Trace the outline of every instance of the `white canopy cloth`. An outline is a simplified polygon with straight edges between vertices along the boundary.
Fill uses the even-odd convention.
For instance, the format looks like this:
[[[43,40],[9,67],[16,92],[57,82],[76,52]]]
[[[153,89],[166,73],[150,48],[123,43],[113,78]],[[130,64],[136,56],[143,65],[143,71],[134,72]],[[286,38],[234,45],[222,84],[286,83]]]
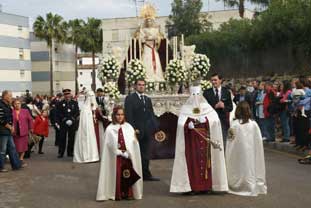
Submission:
[[[75,137],[74,152],[73,162],[78,163],[82,163],[95,162],[99,160],[99,157],[95,131],[92,110],[96,110],[96,104],[95,95],[93,91],[88,91],[86,94],[86,98],[82,108],[80,112],[80,116],[79,127]]]
[[[219,142],[222,150],[212,148],[211,151],[212,187],[212,191],[228,191],[227,177],[223,147],[223,141],[222,134],[221,125],[220,121],[216,112],[207,102],[201,94],[200,87],[191,87],[191,93],[190,97],[184,105],[182,106],[179,117],[176,138],[176,142],[175,157],[171,182],[170,188],[170,192],[180,193],[189,192],[191,191],[186,160],[185,151],[185,143],[184,126],[187,118],[191,118],[198,119],[201,117],[207,117],[208,119],[210,131],[210,139]],[[200,113],[196,114],[192,113],[194,108],[200,108]]]
[[[234,120],[229,131],[233,133],[233,139],[227,139],[226,158],[227,172],[228,176],[229,190],[230,193],[239,195],[248,196],[256,196],[259,194],[266,194],[267,192],[265,169],[264,153],[263,146],[260,129],[255,121],[250,120],[249,123],[244,124],[240,124],[239,120]]]
[[[101,158],[99,178],[97,195],[96,200],[100,201],[105,200],[115,200],[116,182],[116,161],[118,146],[118,132],[121,127],[123,132],[126,148],[132,162],[133,168],[137,173],[138,175],[142,177],[142,168],[141,163],[140,148],[137,140],[135,134],[133,127],[129,123],[125,123],[121,125],[117,124],[110,124],[105,131],[104,138],[102,142],[103,146],[103,151],[101,154]],[[134,199],[141,199],[143,194],[143,183],[141,178],[132,187],[133,191],[133,195]]]

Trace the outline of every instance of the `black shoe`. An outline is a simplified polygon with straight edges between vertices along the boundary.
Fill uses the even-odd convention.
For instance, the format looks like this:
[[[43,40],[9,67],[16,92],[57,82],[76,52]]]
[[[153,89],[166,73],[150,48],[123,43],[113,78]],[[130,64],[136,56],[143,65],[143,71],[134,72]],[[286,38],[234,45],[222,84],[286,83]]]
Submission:
[[[45,153],[41,151],[39,152],[37,153],[39,154],[43,154]]]
[[[143,180],[146,181],[160,181],[160,179],[152,176],[148,177],[143,177]]]
[[[57,158],[63,158],[63,155],[58,155]]]
[[[70,157],[73,157],[73,154],[69,154],[66,156]]]

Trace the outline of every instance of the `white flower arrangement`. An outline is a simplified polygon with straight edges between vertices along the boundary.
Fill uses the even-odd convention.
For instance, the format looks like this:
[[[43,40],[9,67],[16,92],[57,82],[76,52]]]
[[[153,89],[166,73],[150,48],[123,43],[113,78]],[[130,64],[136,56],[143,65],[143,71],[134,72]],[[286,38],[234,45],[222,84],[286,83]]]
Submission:
[[[211,65],[210,66],[210,61],[208,57],[206,55],[202,54],[195,54],[193,57],[192,62],[190,68],[190,80],[193,81],[202,78],[204,79],[207,78],[208,73]]]
[[[146,87],[146,91],[150,92],[154,92],[155,90],[155,82],[147,82]]]
[[[166,83],[164,82],[160,82],[159,85],[159,91],[162,92],[166,91]]]
[[[206,90],[212,87],[212,83],[208,80],[201,80],[200,85],[201,85],[201,89],[204,90]]]
[[[145,79],[146,75],[146,70],[142,62],[138,59],[133,59],[128,63],[128,67],[126,72],[126,76],[128,83],[132,85],[139,79]]]
[[[121,95],[115,82],[108,82],[103,86],[103,90],[106,96],[108,96],[110,99],[117,100],[120,98],[120,94]]]
[[[182,83],[183,82],[187,81],[187,78],[188,74],[186,69],[182,61],[178,59],[173,59],[175,60],[171,60],[166,68],[165,77],[165,78],[169,85],[173,85]]]
[[[98,67],[98,73],[97,77],[103,82],[107,81],[108,80],[115,80],[118,78],[119,74],[119,68],[120,68],[116,58],[113,56],[107,56],[106,58],[102,59],[101,57],[100,62],[100,63]]]
[[[117,59],[113,56],[107,56],[107,57],[103,59],[102,57],[100,60],[100,62],[98,66],[98,73],[97,75],[98,79],[104,82],[108,80],[117,80],[119,75],[120,70],[119,69],[119,65]]]

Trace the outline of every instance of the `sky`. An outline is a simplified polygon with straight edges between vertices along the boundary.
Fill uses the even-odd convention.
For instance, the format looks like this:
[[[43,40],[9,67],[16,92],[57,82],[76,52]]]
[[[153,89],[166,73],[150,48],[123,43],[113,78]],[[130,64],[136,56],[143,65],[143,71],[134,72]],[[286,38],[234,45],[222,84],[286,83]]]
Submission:
[[[2,5],[2,11],[7,13],[11,13],[20,15],[30,17],[30,22],[33,22],[35,18],[39,15],[44,15],[49,12],[56,13],[67,19],[81,18],[85,19],[88,17],[93,17],[102,19],[106,18],[123,17],[127,17],[136,16],[136,11],[135,4],[133,0],[0,0],[0,4]],[[172,0],[150,0],[146,2],[152,2],[156,7],[158,11],[158,15],[162,16],[169,15],[171,8],[171,4]],[[203,0],[204,5],[203,10],[204,11],[224,10],[224,5],[221,1],[217,3],[217,0]],[[247,2],[246,7],[250,9],[254,9],[255,7]]]

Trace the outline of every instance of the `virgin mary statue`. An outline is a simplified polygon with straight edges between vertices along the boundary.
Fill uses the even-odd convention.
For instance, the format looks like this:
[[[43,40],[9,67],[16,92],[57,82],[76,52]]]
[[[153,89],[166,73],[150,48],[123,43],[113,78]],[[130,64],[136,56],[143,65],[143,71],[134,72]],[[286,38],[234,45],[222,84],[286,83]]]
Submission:
[[[141,58],[146,68],[146,77],[147,81],[160,82],[164,81],[163,70],[159,53],[160,45],[161,47],[161,42],[164,37],[160,30],[160,26],[156,24],[155,20],[156,16],[156,10],[151,4],[147,4],[141,8],[141,16],[144,20],[144,23],[140,27],[136,34],[136,38],[140,40],[142,44],[142,51]]]

